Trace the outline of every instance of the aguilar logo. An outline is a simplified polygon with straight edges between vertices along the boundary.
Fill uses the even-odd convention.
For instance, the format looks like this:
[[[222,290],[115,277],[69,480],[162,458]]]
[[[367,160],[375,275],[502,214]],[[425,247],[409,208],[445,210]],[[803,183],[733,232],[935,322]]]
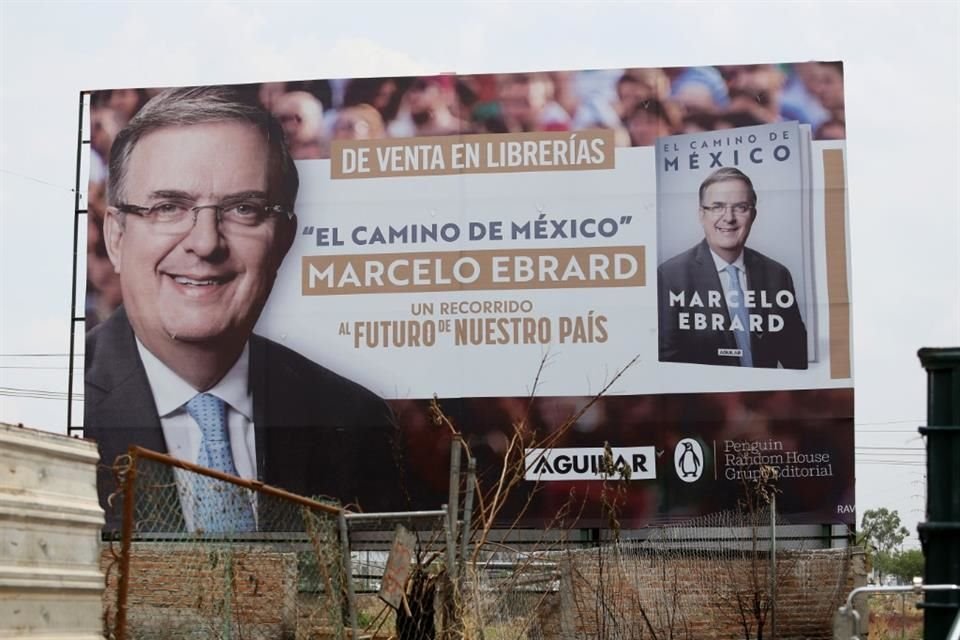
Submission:
[[[604,452],[602,447],[582,448],[530,449],[525,450],[525,479],[533,481],[598,480],[611,479],[601,471]],[[614,463],[617,468],[626,468],[630,470],[630,480],[647,480],[656,478],[656,466],[655,449],[652,445],[643,447],[615,447],[611,449]]]
[[[703,471],[704,459],[702,447],[697,441],[691,438],[685,438],[678,443],[675,449],[674,457],[675,469],[679,478],[685,482],[691,483],[697,481],[701,476]]]

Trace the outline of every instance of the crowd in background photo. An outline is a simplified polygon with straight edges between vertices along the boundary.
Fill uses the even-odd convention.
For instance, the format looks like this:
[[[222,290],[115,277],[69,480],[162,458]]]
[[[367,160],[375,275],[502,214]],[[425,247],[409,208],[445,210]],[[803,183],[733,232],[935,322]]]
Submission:
[[[300,160],[329,158],[332,141],[429,136],[577,131],[600,128],[612,130],[617,147],[652,147],[658,137],[789,121],[811,125],[814,140],[845,139],[842,65],[838,62],[810,62],[781,65],[774,64],[488,74],[313,80],[242,85],[237,88],[271,112],[281,123],[293,158]],[[162,89],[111,89],[90,94],[90,148],[88,207],[88,273],[86,314],[89,328],[106,317],[120,302],[119,284],[102,243],[102,222],[105,211],[107,167],[114,137],[147,101]]]

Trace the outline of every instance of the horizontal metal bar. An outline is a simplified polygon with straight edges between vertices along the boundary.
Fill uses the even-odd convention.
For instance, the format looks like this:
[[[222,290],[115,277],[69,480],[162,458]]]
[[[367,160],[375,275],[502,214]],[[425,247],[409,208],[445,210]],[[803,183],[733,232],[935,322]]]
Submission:
[[[555,562],[545,561],[528,561],[506,562],[502,561],[492,562],[481,562],[474,563],[475,568],[480,567],[487,569],[507,569],[522,568],[526,569],[535,568],[540,568],[548,570],[556,569],[559,565]]]
[[[918,427],[921,434],[928,433],[950,433],[960,431],[960,424],[955,425],[923,425]]]
[[[309,508],[335,515],[345,513],[345,509],[320,502],[257,481],[242,478],[204,467],[164,454],[137,446],[131,446],[129,450],[131,457],[138,457],[169,465],[226,482],[268,495],[290,501]]]
[[[938,521],[929,521],[925,522],[922,522],[917,525],[919,531],[923,532],[938,533],[943,533],[960,532],[960,522]]]
[[[914,585],[894,586],[867,586],[854,589],[848,596],[845,604],[841,609],[848,610],[852,608],[852,601],[857,595],[864,594],[895,593],[913,593],[920,594],[926,591],[960,591],[960,586],[953,584],[935,584],[931,585],[919,584]]]
[[[158,532],[134,532],[133,542],[142,543],[157,542],[191,544],[198,540],[209,542],[221,541],[240,544],[248,543],[267,544],[274,545],[279,548],[307,551],[312,549],[312,543],[309,534],[302,532],[276,532],[262,531],[260,532],[233,532],[220,535],[211,533],[185,534],[181,532],[168,533]]]
[[[934,348],[926,347],[918,350],[918,356],[923,366],[929,369],[956,368],[960,359],[960,347],[938,347]]]
[[[426,510],[422,511],[391,512],[369,513],[361,513],[345,512],[344,515],[348,520],[371,520],[388,519],[421,518],[438,518],[446,516],[446,511],[442,510]]]
[[[960,610],[960,604],[956,603],[927,602],[926,602],[919,602],[916,606],[920,609],[924,609],[953,610]]]

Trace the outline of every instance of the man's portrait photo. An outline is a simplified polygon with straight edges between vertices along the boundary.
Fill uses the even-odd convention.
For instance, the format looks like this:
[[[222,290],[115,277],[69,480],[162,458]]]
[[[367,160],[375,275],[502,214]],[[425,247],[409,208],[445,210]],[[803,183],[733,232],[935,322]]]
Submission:
[[[696,213],[690,205],[690,215],[696,215],[704,238],[687,250],[663,262],[658,269],[659,361],[764,368],[806,369],[808,365],[807,329],[802,318],[793,279],[789,269],[779,262],[747,246],[753,226],[766,223],[776,225],[775,212],[764,210],[750,177],[738,168],[724,167],[711,172],[698,186]]]
[[[116,135],[110,147],[101,240],[117,278],[122,304],[86,334],[84,437],[98,441],[104,466],[136,444],[193,463],[309,496],[326,495],[370,509],[386,507],[397,486],[392,441],[394,427],[389,407],[377,395],[279,344],[253,333],[280,267],[297,234],[296,201],[300,180],[279,122],[241,89],[229,87],[166,89],[147,100]],[[253,531],[258,527],[255,505],[240,505],[229,528]],[[210,528],[199,508],[187,506],[181,486],[185,530]],[[99,478],[102,501],[115,488],[107,472]],[[117,513],[105,505],[108,529],[116,525]]]

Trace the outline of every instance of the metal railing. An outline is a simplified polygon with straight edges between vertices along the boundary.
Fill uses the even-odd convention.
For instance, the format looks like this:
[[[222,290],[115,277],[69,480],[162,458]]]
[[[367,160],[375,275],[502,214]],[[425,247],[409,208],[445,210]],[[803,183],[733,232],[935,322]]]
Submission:
[[[927,585],[923,584],[921,579],[915,577],[913,585],[893,586],[868,586],[856,588],[850,592],[844,604],[839,608],[837,613],[840,618],[849,620],[853,630],[850,636],[843,634],[835,634],[834,640],[861,640],[860,636],[864,632],[861,626],[861,616],[854,606],[853,602],[856,597],[861,595],[896,594],[912,594],[920,596],[927,592],[953,592],[960,591],[960,586],[953,584],[939,584]],[[948,635],[944,640],[960,640],[960,615],[958,615],[954,622]]]

